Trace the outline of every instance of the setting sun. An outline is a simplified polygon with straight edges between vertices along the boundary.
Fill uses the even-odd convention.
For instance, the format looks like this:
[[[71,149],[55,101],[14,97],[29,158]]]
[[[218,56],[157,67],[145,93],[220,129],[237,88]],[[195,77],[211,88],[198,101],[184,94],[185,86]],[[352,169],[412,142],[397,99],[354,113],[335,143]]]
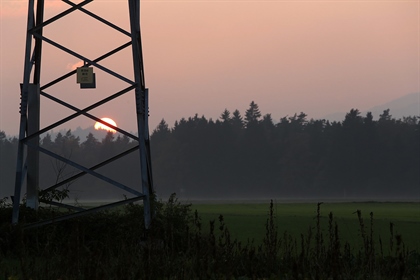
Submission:
[[[115,133],[116,131],[116,130],[103,124],[99,122],[96,122],[94,126],[95,129],[98,130],[105,130],[109,132]],[[114,126],[117,127],[117,125],[115,121],[109,118],[101,118],[101,120]]]

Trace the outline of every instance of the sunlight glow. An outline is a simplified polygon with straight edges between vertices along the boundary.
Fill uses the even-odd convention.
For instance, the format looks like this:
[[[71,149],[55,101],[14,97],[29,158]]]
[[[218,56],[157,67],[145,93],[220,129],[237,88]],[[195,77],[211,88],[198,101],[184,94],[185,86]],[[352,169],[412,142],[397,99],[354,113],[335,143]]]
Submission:
[[[99,122],[96,122],[94,126],[95,129],[98,130],[105,130],[109,132],[116,133],[116,130],[110,127]],[[116,127],[117,125],[115,121],[110,118],[101,118],[101,120],[112,125]]]

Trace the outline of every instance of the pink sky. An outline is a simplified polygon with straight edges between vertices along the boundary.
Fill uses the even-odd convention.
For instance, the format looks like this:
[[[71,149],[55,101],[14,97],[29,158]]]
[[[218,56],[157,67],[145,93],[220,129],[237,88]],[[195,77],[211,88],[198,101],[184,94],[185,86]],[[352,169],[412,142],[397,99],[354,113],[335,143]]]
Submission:
[[[352,108],[365,110],[411,93],[420,92],[420,30],[420,1],[199,1],[146,1],[142,2],[141,18],[146,82],[150,95],[150,129],[154,129],[162,117],[172,126],[175,120],[196,114],[217,119],[224,109],[245,111],[252,100],[258,104],[263,114],[270,113],[276,122],[282,117],[303,111],[311,118],[320,118],[333,112],[347,112]],[[19,85],[22,81],[23,71],[27,1],[0,0],[0,129],[11,135],[17,134],[19,123]],[[126,37],[77,12],[44,29],[44,35],[93,59],[128,41]],[[80,90],[72,77],[59,86],[50,88],[46,91],[82,108],[122,89],[126,85],[97,70],[97,90]],[[42,84],[70,71],[78,60],[44,43],[42,67]],[[136,131],[132,93],[93,112],[98,117],[110,117],[123,129]],[[128,30],[127,1],[96,0],[84,7]],[[41,124],[44,127],[73,112],[42,99]],[[131,54],[129,49],[110,59],[104,60],[103,65],[131,77],[132,73]],[[46,19],[67,8],[63,2],[50,0],[46,7]],[[62,127],[70,128],[94,126],[94,122],[83,116]]]

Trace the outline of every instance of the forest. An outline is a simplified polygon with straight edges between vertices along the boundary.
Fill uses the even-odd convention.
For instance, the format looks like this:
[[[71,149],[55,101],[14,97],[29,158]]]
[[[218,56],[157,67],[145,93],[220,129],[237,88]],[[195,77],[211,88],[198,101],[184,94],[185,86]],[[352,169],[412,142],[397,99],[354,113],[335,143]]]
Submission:
[[[350,109],[342,122],[308,119],[304,112],[284,117],[275,122],[270,115],[261,113],[257,104],[253,100],[242,116],[239,110],[230,111],[226,108],[216,121],[199,115],[177,120],[171,128],[164,119],[152,132],[150,139],[154,186],[157,195],[164,198],[175,192],[180,198],[195,199],[322,198],[411,199],[419,196],[420,176],[420,116],[412,116],[396,119],[392,117],[390,110],[385,110],[376,121],[370,112],[363,116],[358,109]],[[135,146],[136,142],[123,135],[109,133],[102,139],[96,139],[91,133],[83,140],[69,130],[53,137],[49,134],[41,135],[40,142],[42,147],[88,167],[98,163]],[[0,131],[0,170],[2,197],[13,194],[16,156],[18,140],[7,136],[4,131]],[[107,199],[113,197],[123,198],[123,192],[87,175],[75,182],[64,185],[79,199]],[[129,186],[140,186],[139,173],[129,173],[139,167],[138,152],[134,152],[108,166],[100,168],[98,172],[119,180]],[[76,170],[46,155],[40,154],[40,188],[43,189],[74,174]]]

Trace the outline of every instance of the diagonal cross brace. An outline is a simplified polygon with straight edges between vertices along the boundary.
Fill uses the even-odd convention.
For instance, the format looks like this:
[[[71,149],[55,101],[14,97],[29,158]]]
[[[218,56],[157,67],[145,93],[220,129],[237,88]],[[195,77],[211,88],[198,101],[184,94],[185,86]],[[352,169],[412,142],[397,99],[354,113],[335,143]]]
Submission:
[[[126,151],[108,159],[104,161],[89,168],[90,170],[94,170],[106,165],[111,162],[131,153],[139,149],[139,145],[136,145],[136,146]],[[58,183],[43,190],[38,193],[41,195],[47,192],[55,189],[63,185],[83,176],[87,174],[87,172],[83,171],[70,177]]]
[[[129,84],[133,85],[136,83],[135,82],[111,70],[99,64],[92,60],[88,59],[88,58],[73,51],[57,43],[50,39],[46,38],[46,37],[36,33],[33,33],[33,36],[42,40],[61,50],[90,64],[119,79]]]
[[[28,229],[46,225],[66,220],[72,218],[74,218],[101,211],[118,206],[130,203],[132,203],[139,200],[144,199],[143,195],[140,196],[120,201],[115,202],[110,204],[100,206],[92,208],[82,211],[62,216],[53,218],[53,219],[37,222],[30,224],[25,226],[24,229]]]
[[[33,134],[28,136],[22,140],[26,142],[36,136],[46,132],[80,115],[84,115],[92,119],[112,128],[121,133],[137,141],[138,141],[138,137],[135,136],[119,128],[107,123],[96,117],[88,113],[87,112],[115,98],[135,88],[131,86],[94,104],[85,108],[85,109],[81,110],[67,103],[44,92],[41,92],[42,95],[60,104],[77,112],[55,123],[44,128]]]
[[[93,2],[93,0],[86,0],[70,8],[55,16],[51,18],[50,19],[38,24],[35,26],[29,29],[28,32],[32,33],[46,26],[63,17],[69,14],[90,3],[91,2]]]
[[[83,7],[77,6],[79,7],[77,9],[86,14],[101,22],[118,31],[130,37],[131,37],[131,34],[127,31],[106,20],[83,8]],[[74,3],[68,0],[61,0],[71,6],[76,7],[77,5]]]
[[[91,175],[107,182],[117,187],[137,196],[142,196],[143,194],[135,190],[105,176],[87,168],[70,160],[66,158],[56,154],[44,148],[31,145],[28,143],[27,145],[30,147],[35,149],[61,161],[87,173]]]
[[[94,62],[98,62],[122,50],[132,45],[131,41],[129,42],[128,42],[99,57],[93,60]],[[67,78],[75,74],[76,74],[77,70],[74,70],[40,87],[40,90],[43,90]],[[91,65],[90,63],[86,63],[86,66],[90,66]]]

